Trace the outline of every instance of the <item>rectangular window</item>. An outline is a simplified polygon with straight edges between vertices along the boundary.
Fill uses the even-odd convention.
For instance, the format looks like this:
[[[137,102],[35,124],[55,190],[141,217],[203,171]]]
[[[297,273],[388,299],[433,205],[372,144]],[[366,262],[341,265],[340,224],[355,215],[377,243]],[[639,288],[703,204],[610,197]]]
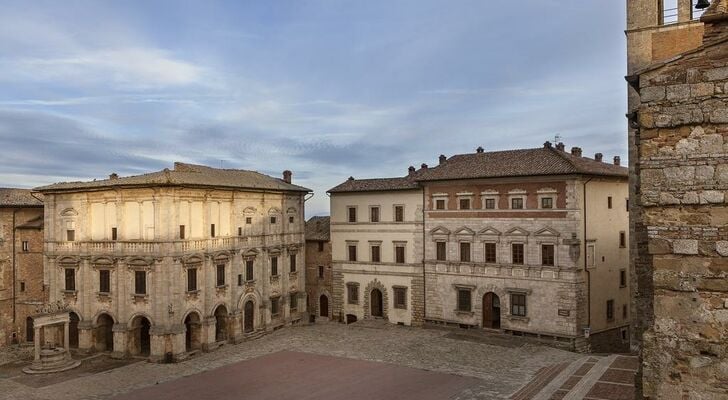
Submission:
[[[459,200],[459,205],[461,210],[469,210],[470,208],[470,199],[464,198],[463,198]]]
[[[75,291],[75,269],[71,268],[66,268],[65,271],[65,290],[68,291]]]
[[[629,212],[629,199],[626,199],[625,202],[625,207],[627,212]]]
[[[184,240],[185,238],[185,225],[180,225],[179,228],[179,239]]]
[[[612,196],[608,196],[607,201],[608,209],[612,209]]]
[[[118,238],[118,234],[117,229],[116,227],[112,227],[111,230],[111,239],[112,241],[116,241]]]
[[[628,317],[628,309],[627,305],[623,305],[622,308],[622,317],[623,319],[627,319]]]
[[[406,299],[407,295],[407,289],[403,287],[393,287],[394,297],[394,308],[401,309],[407,309],[407,303]]]
[[[471,290],[467,289],[457,289],[457,311],[470,312],[471,310]]]
[[[323,252],[324,250],[324,243],[323,241],[319,241],[318,244],[318,252]]]
[[[250,259],[252,260],[246,260],[246,280],[249,281],[253,281],[254,279],[254,260]]]
[[[512,263],[521,265],[524,264],[524,244],[520,243],[512,243],[511,247],[512,253]]]
[[[278,257],[271,257],[271,275],[274,276],[278,276]]]
[[[297,255],[293,254],[289,256],[290,260],[290,272],[296,272],[297,265],[296,264],[296,256]]]
[[[66,233],[66,240],[70,242],[75,241],[75,230],[67,230]]]
[[[351,261],[357,261],[357,246],[352,244],[351,244],[349,245],[348,246],[348,260]]]
[[[197,268],[188,268],[187,271],[187,290],[188,292],[192,292],[197,290]]]
[[[238,227],[238,236],[243,236],[243,231],[242,227]]]
[[[210,227],[210,235],[213,239],[216,235],[215,228],[215,224],[211,224]]]
[[[243,286],[244,280],[243,274],[238,274],[237,277],[237,282],[238,286]]]
[[[29,250],[29,245],[28,241],[22,241],[22,251],[24,252],[28,252]]]
[[[587,266],[590,267],[594,267],[595,265],[595,245],[593,244],[587,244],[587,255],[586,253],[587,261]]]
[[[485,209],[495,209],[496,207],[495,208],[496,203],[494,198],[486,198],[484,203]]]
[[[445,200],[443,199],[437,199],[436,202],[436,207],[434,207],[438,210],[445,210],[446,206]]]
[[[395,206],[394,209],[394,221],[397,222],[404,222],[404,206]]]
[[[661,5],[660,14],[660,22],[664,25],[670,24],[678,22],[678,0],[661,0],[659,4]]]
[[[611,321],[614,320],[614,300],[607,300],[606,305],[606,315],[607,321]]]
[[[470,262],[471,260],[471,247],[469,242],[460,242],[459,246],[460,248],[460,261],[463,262]]]
[[[379,207],[371,207],[370,210],[370,222],[379,222],[380,218],[379,211],[380,211]]]
[[[446,242],[439,241],[441,242],[436,242],[436,259],[439,261],[446,261],[447,257],[446,256]]]
[[[321,279],[325,278],[324,277],[324,266],[318,266],[318,277]]]
[[[20,283],[20,290],[21,292],[25,292],[26,286],[25,288],[25,283],[26,282],[22,281]]]
[[[555,265],[555,246],[551,244],[542,244],[541,249],[542,265],[547,266],[551,266]]]
[[[354,207],[348,207],[348,222],[353,223],[357,222],[356,208]]]
[[[110,291],[110,271],[108,270],[99,270],[99,292],[102,293],[109,293]]]
[[[277,217],[273,216],[272,215],[269,219],[271,225],[276,224],[277,222]]]
[[[371,248],[371,262],[381,262],[381,249],[380,245],[372,245]]]
[[[289,216],[289,222],[290,224],[294,223],[294,219],[295,220],[293,216]]]
[[[252,224],[252,217],[246,217],[245,220],[246,225],[248,225]]]
[[[144,271],[135,271],[135,294],[140,295],[144,295],[147,293],[146,282],[146,272]]]
[[[523,198],[512,198],[511,201],[511,209],[523,209]]]
[[[216,286],[221,287],[225,285],[225,266],[224,264],[220,264],[216,266]]]
[[[552,209],[553,207],[553,198],[549,197],[545,197],[541,198],[541,208],[544,209]]]
[[[526,317],[526,294],[517,294],[513,293],[515,294],[511,294],[511,315]]]
[[[404,264],[405,262],[405,246],[403,245],[396,245],[395,248],[395,263]]]
[[[348,304],[358,304],[358,286],[353,284],[347,284],[347,294]]]
[[[623,231],[622,230],[619,234],[619,244],[620,248],[625,248],[626,246],[626,233]]]
[[[621,271],[620,269],[620,287],[626,287],[627,285],[627,281],[626,270],[622,269]]]
[[[273,316],[277,316],[279,313],[279,298],[274,298],[272,299],[271,300],[271,315]]]
[[[488,263],[495,263],[496,261],[496,243],[485,243],[485,262]]]
[[[292,293],[289,297],[289,301],[290,307],[289,305],[290,310],[295,311],[297,311],[298,306],[297,303],[297,295],[296,293]]]

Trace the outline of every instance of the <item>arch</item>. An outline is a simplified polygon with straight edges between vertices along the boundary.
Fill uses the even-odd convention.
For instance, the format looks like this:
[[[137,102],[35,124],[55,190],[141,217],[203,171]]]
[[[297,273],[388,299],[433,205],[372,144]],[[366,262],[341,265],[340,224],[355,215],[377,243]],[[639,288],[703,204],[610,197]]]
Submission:
[[[103,255],[92,258],[91,263],[92,265],[99,266],[111,266],[115,264],[115,260],[112,257]]]
[[[114,323],[118,323],[118,319],[114,317],[113,313],[107,310],[100,310],[93,316],[91,320],[94,324],[98,324],[98,318],[104,314],[105,314],[112,318],[112,322]]]
[[[95,322],[93,334],[95,341],[95,347],[97,351],[113,351],[114,349],[113,331],[114,319],[109,313],[101,312],[94,318]]]
[[[188,352],[200,349],[202,341],[201,338],[202,327],[201,320],[201,314],[195,310],[190,310],[185,315],[183,321],[185,328],[185,350]]]
[[[195,253],[184,257],[182,257],[182,263],[186,265],[197,264],[202,264],[204,261],[204,255],[200,253]]]
[[[281,210],[279,208],[275,207],[271,207],[268,211],[268,215],[270,216],[274,216],[279,215],[281,214]]]
[[[70,311],[69,314],[69,340],[68,340],[70,348],[78,348],[79,344],[79,331],[78,326],[81,319],[79,315],[75,311]]]
[[[216,303],[209,309],[209,315],[215,316],[215,313],[220,306],[223,306],[225,309],[226,310],[230,309],[224,301],[220,301]]]
[[[319,316],[322,317],[328,318],[330,317],[329,308],[329,297],[325,294],[321,294],[319,297]]]
[[[219,342],[227,340],[228,336],[228,320],[229,316],[227,308],[224,304],[219,304],[215,309],[213,315],[215,318],[215,341]]]
[[[133,315],[130,323],[130,327],[128,335],[128,350],[131,355],[150,355],[151,341],[150,331],[152,324],[150,319],[145,315],[141,313]]]
[[[482,328],[500,329],[501,312],[500,297],[496,293],[489,291],[482,296]]]
[[[57,261],[57,264],[62,267],[65,266],[76,266],[81,263],[80,262],[80,258],[79,257],[71,256],[64,256]]]
[[[65,217],[73,217],[78,216],[78,212],[73,208],[71,207],[67,207],[69,208],[66,208],[60,212],[60,216]]]
[[[387,319],[388,319],[388,293],[386,288],[381,282],[375,279],[366,286],[364,293],[364,317],[367,318],[372,317],[371,296],[373,290],[377,289],[381,295],[381,317]]]
[[[250,207],[246,207],[243,211],[243,214],[248,216],[253,215],[256,213],[256,208],[252,207],[248,206]]]
[[[297,209],[294,207],[288,207],[286,211],[288,215],[289,214],[295,214],[297,213]]]

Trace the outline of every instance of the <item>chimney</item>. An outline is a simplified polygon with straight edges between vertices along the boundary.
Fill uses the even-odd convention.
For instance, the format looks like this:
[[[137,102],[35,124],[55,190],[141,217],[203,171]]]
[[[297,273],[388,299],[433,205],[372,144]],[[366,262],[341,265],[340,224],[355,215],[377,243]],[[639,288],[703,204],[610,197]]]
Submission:
[[[482,153],[484,152],[484,148],[481,146],[480,146],[476,149],[476,153]]]
[[[414,174],[416,170],[417,169],[413,166],[409,166],[408,171],[408,175],[410,176]]]
[[[350,176],[348,179],[348,181],[354,181],[355,180],[353,176]]]
[[[550,141],[546,141],[545,143],[544,141],[544,148],[550,148],[552,147],[552,143]]]
[[[603,158],[603,154],[601,153],[596,153],[594,157],[595,161],[600,162],[602,162]]]
[[[582,149],[579,147],[572,147],[571,149],[571,153],[573,156],[580,157],[582,156]]]
[[[614,165],[619,166],[620,164],[620,160],[621,162],[620,156],[614,156]]]
[[[439,163],[440,165],[444,164],[447,159],[448,158],[444,155],[442,153],[439,157]]]
[[[422,163],[421,165],[421,169],[422,169],[426,170],[428,167],[429,166],[425,163]]]
[[[563,142],[558,142],[556,145],[556,149],[560,151],[565,151],[565,146]]]
[[[290,170],[286,170],[284,171],[283,172],[283,181],[290,184],[292,181],[292,173]]]
[[[117,177],[119,177],[117,173],[112,173],[109,175],[109,179],[111,180],[115,180],[119,178]]]

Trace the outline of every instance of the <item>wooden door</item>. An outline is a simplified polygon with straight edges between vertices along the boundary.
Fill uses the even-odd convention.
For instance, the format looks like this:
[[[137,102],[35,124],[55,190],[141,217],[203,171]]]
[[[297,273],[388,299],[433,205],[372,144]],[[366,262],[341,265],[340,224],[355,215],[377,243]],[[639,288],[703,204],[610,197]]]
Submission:
[[[328,312],[329,305],[328,307],[328,299],[325,295],[321,295],[320,298],[320,316],[323,317],[328,317],[329,313]]]
[[[375,317],[382,317],[383,313],[382,294],[380,290],[374,289],[371,293],[371,315]]]
[[[246,301],[244,308],[244,332],[247,333],[253,332],[254,328],[254,305],[252,301]]]

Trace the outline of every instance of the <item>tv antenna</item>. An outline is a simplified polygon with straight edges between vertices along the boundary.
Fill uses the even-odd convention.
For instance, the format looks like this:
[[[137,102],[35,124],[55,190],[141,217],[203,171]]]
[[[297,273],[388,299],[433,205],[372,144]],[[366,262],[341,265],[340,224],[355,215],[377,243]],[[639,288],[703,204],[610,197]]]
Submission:
[[[560,143],[562,140],[562,136],[560,134],[556,134],[554,137],[554,143]]]

